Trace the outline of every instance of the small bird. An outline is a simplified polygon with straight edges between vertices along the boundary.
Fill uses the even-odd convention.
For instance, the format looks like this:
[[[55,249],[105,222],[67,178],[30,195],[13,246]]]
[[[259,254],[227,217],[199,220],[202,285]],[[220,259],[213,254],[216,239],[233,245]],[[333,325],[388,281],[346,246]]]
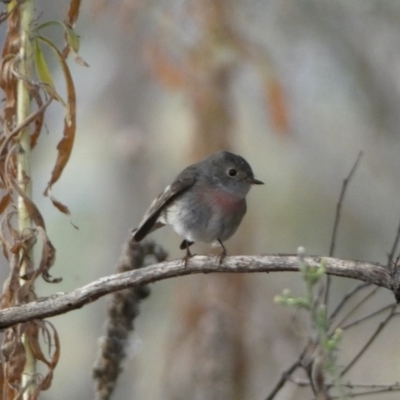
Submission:
[[[172,184],[166,187],[164,191],[154,200],[138,227],[132,232],[134,240],[139,242],[151,232],[166,225],[171,225],[175,232],[184,239],[180,245],[180,249],[186,249],[185,264],[192,255],[189,248],[196,241],[219,244],[223,247],[219,258],[220,263],[227,253],[223,242],[230,238],[237,230],[247,210],[246,197],[253,183],[259,185],[264,183],[254,177],[253,172],[248,162],[242,157],[226,151],[220,151],[185,169],[180,173]]]

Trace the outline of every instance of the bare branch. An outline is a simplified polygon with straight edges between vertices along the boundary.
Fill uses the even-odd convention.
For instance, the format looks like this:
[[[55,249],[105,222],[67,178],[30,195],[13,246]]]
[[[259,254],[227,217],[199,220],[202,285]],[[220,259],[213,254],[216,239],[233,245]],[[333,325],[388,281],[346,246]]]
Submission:
[[[349,323],[348,324],[341,327],[342,330],[347,330],[364,322],[388,310],[392,308],[394,304],[390,304],[386,306],[385,306],[380,309],[365,316]],[[399,314],[397,311],[394,315],[394,316],[398,316]]]
[[[353,359],[342,371],[340,375],[341,377],[345,375],[354,365],[365,352],[383,329],[385,327],[386,327],[395,314],[395,309],[396,311],[397,304],[393,304],[390,312],[386,318],[380,323],[375,331],[371,336],[369,340],[366,342],[362,348]]]
[[[372,394],[380,394],[389,392],[400,391],[399,383],[389,384],[355,384],[348,382],[350,383],[342,383],[341,386],[351,389],[369,389],[362,392],[350,392],[346,393],[346,398],[352,398],[371,395]],[[310,382],[308,379],[290,378],[290,382],[294,383],[299,387],[306,387],[310,386]],[[342,396],[331,396],[329,400],[342,399]],[[328,388],[335,387],[335,383],[329,383],[327,386]]]
[[[49,317],[65,313],[78,308],[112,292],[130,287],[135,287],[174,277],[200,273],[223,272],[235,273],[254,272],[298,272],[298,255],[234,256],[225,257],[223,264],[219,264],[219,259],[213,255],[204,255],[190,258],[185,268],[184,263],[181,259],[159,263],[142,269],[113,275],[101,278],[85,286],[68,293],[58,293],[47,298],[22,305],[5,309],[0,312],[0,330],[13,325],[33,319]],[[323,259],[327,274],[361,280],[391,290],[392,286],[391,276],[386,266],[375,263],[317,257],[313,257],[305,257],[305,262],[311,267],[318,267]]]
[[[353,398],[365,396],[370,396],[374,394],[379,394],[391,392],[395,392],[400,391],[400,388],[396,386],[398,385],[395,385],[391,386],[387,386],[389,387],[374,390],[370,390],[362,392],[352,393],[346,393],[346,398]],[[337,396],[335,396],[330,398],[332,400],[339,400],[343,397]]]
[[[352,307],[350,311],[348,311],[346,315],[338,322],[336,324],[334,328],[330,328],[333,333],[337,328],[341,328],[344,323],[361,307],[365,305],[368,300],[373,296],[375,295],[379,288],[375,287],[357,303]]]
[[[301,364],[302,354],[287,370],[283,371],[279,380],[271,391],[266,399],[267,400],[272,400],[275,396],[280,390],[291,376],[296,369],[301,366]]]
[[[398,244],[400,239],[400,223],[399,223],[396,236],[390,252],[388,256],[388,266],[391,267],[393,263],[394,256],[397,249]]]
[[[348,301],[359,291],[370,286],[370,283],[361,283],[355,287],[344,296],[341,301],[336,308],[332,313],[330,317],[330,321],[332,321],[338,314]]]
[[[363,154],[364,153],[360,152],[347,178],[343,180],[342,188],[337,205],[335,217],[334,227],[333,228],[330,246],[329,257],[333,257],[335,249],[336,243],[336,239],[340,220],[342,204],[343,204],[344,197],[346,193],[347,187],[355,172]],[[329,295],[331,280],[330,276],[328,274],[325,295],[325,304],[327,304],[329,299]]]

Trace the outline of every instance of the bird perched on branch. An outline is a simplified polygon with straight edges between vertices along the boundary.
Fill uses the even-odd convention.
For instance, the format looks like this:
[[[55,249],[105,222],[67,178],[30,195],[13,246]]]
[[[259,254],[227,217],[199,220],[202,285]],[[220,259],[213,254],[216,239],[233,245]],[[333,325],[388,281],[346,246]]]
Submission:
[[[253,183],[259,185],[264,183],[255,178],[252,169],[247,161],[242,157],[226,151],[220,151],[185,169],[178,175],[173,183],[167,187],[153,202],[143,218],[137,229],[133,230],[133,237],[135,241],[139,242],[151,232],[166,225],[171,225],[175,232],[183,238],[180,248],[186,250],[185,263],[192,255],[189,248],[195,241],[220,244],[223,250],[219,256],[220,263],[226,254],[226,249],[223,243],[235,233],[241,222],[247,210],[246,197]]]

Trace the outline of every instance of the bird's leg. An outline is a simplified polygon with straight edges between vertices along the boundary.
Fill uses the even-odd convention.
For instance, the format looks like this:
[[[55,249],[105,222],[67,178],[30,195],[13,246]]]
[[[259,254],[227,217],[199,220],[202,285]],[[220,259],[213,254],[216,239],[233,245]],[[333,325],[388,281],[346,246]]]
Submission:
[[[189,241],[185,240],[184,239],[180,246],[181,250],[182,249],[186,248],[186,254],[183,258],[185,268],[187,265],[188,260],[195,255],[191,253],[189,248],[194,242]]]
[[[222,248],[222,252],[218,255],[218,264],[221,265],[223,261],[227,254],[227,251],[225,247],[220,239],[217,239]]]

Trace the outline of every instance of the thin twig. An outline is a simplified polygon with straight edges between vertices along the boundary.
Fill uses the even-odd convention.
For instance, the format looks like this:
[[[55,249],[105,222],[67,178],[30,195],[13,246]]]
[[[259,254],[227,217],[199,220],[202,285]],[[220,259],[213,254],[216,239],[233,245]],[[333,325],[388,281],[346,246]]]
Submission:
[[[342,327],[340,328],[343,330],[347,330],[368,320],[390,309],[393,305],[394,304],[390,304],[368,315],[357,320],[353,321]],[[400,315],[400,313],[394,313],[394,317],[398,315]]]
[[[388,267],[391,268],[393,263],[394,255],[397,249],[398,244],[400,239],[400,223],[399,223],[396,236],[390,252],[388,256]]]
[[[332,313],[330,317],[329,318],[331,322],[338,314],[348,301],[357,293],[361,290],[366,288],[370,286],[370,283],[361,283],[355,287],[344,296],[341,301],[336,308]]]
[[[398,244],[400,237],[400,222],[399,224],[396,236],[391,250],[388,256],[388,268],[391,274],[393,282],[393,292],[397,303],[400,303],[400,294],[399,273],[399,269],[398,271],[399,263],[399,257],[397,257],[394,261],[394,256],[397,249]]]
[[[388,388],[384,388],[375,390],[371,390],[362,392],[352,393],[346,393],[346,398],[353,398],[365,396],[369,396],[373,394],[379,394],[391,392],[395,392],[400,391],[400,387],[386,387]],[[342,399],[342,397],[340,396],[332,396],[334,397],[330,397],[330,400]]]
[[[360,152],[349,174],[346,179],[344,179],[338,203],[337,204],[335,219],[330,245],[329,255],[331,258],[334,254],[336,245],[336,241],[340,219],[342,206],[348,185],[354,174],[356,170],[361,158],[364,153]],[[331,282],[331,278],[328,274],[325,295],[325,303],[327,306],[329,299],[329,294]]]
[[[400,389],[400,385],[399,382],[397,382],[393,384],[370,384],[362,383],[354,384],[350,382],[346,382],[348,383],[343,383],[342,386],[349,388],[355,389],[359,388],[378,389],[390,389],[388,388],[395,389]]]
[[[282,372],[281,377],[272,390],[266,398],[266,400],[270,400],[274,399],[275,396],[280,390],[291,376],[296,369],[301,366],[301,362],[302,356],[301,354],[300,356],[289,368]],[[303,352],[304,354],[304,349]]]
[[[353,389],[389,389],[393,390],[394,389],[400,390],[400,386],[399,382],[392,384],[374,384],[358,383],[354,383],[349,382],[345,383],[341,383],[342,387]],[[310,386],[310,382],[309,379],[293,378],[291,376],[288,380],[296,385],[301,388]],[[337,385],[334,383],[326,383],[327,388],[332,388]]]
[[[348,320],[348,318],[352,315],[362,306],[374,295],[375,295],[377,291],[380,288],[376,287],[375,287],[365,296],[349,311],[345,315],[336,325],[334,328],[331,328],[332,333],[333,332]]]
[[[352,360],[342,371],[340,375],[341,377],[345,375],[354,365],[365,352],[373,342],[379,334],[388,323],[394,315],[397,304],[394,304],[391,309],[391,311],[388,315],[385,320],[380,323],[375,331],[370,338],[364,345],[360,351],[358,353]]]

